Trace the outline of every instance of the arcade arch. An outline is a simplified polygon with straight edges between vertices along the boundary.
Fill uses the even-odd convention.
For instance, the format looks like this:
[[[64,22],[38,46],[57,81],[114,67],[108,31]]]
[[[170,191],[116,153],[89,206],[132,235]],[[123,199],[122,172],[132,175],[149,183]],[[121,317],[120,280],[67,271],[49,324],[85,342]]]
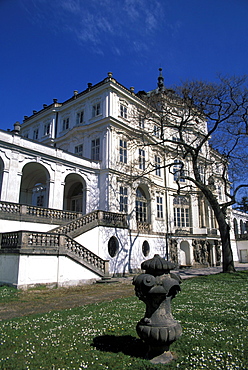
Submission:
[[[65,180],[64,195],[64,207],[63,205],[64,210],[80,212],[80,213],[85,214],[86,210],[86,185],[84,180],[80,175],[76,174],[68,174]]]
[[[49,173],[46,168],[42,164],[32,162],[27,164],[23,167],[22,174],[21,184],[20,189],[19,203],[24,204],[44,207],[48,207],[49,189],[49,182],[50,178]]]

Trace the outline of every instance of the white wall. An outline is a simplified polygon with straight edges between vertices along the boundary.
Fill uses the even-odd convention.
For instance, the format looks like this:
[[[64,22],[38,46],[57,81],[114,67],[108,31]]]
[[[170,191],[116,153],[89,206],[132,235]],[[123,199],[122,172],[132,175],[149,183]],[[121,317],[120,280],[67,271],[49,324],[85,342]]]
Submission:
[[[88,270],[76,262],[65,256],[39,255],[18,255],[10,254],[8,255],[0,255],[0,284],[6,284],[13,285],[19,288],[25,288],[39,284],[54,284],[61,286],[79,285],[91,281],[101,279],[98,275]]]
[[[2,233],[22,230],[42,232],[48,232],[52,229],[53,229],[60,225],[51,224],[28,222],[21,221],[5,220],[1,219],[0,222],[0,232]]]

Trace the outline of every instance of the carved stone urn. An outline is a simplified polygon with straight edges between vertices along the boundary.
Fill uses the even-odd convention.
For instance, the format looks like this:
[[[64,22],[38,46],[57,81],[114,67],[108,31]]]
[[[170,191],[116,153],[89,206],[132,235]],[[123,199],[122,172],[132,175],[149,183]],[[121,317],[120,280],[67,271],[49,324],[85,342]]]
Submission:
[[[174,264],[161,258],[157,253],[153,258],[142,263],[141,268],[146,271],[134,278],[133,282],[135,289],[136,296],[146,304],[146,308],[145,317],[138,322],[136,328],[137,333],[142,340],[148,345],[148,352],[146,357],[153,363],[167,363],[173,360],[173,356],[169,349],[170,344],[179,338],[182,333],[181,325],[174,319],[171,313],[171,301],[181,289],[180,288],[181,279],[177,274],[169,273],[174,268]]]

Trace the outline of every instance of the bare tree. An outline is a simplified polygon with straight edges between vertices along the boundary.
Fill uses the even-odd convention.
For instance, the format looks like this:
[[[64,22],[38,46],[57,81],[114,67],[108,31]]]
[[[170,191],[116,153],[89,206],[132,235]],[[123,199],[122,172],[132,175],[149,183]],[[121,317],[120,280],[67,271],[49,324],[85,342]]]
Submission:
[[[143,141],[145,145],[161,146],[166,154],[167,160],[164,166],[169,168],[170,172],[175,172],[175,160],[177,160],[177,177],[178,193],[197,189],[204,197],[212,208],[221,235],[223,262],[223,272],[235,271],[230,239],[230,227],[228,218],[230,214],[230,207],[237,202],[237,194],[243,188],[248,187],[247,171],[248,165],[247,151],[248,145],[248,92],[245,77],[220,78],[218,83],[207,83],[199,81],[183,83],[180,87],[170,90],[164,87],[162,74],[160,74],[157,89],[149,93],[142,92],[138,93],[139,97],[146,102],[148,108],[143,113],[145,119],[149,124],[154,140],[144,134]],[[153,171],[149,166],[146,172]]]

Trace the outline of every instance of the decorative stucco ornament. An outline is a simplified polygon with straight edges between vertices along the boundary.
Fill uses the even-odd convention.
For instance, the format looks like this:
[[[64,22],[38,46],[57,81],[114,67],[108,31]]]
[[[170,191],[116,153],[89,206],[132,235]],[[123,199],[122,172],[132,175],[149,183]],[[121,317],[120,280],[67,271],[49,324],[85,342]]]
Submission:
[[[167,363],[173,360],[173,356],[169,349],[170,344],[179,338],[182,333],[181,325],[174,319],[171,313],[171,301],[181,289],[180,288],[181,279],[179,275],[169,272],[175,267],[174,264],[161,258],[157,253],[153,258],[142,263],[141,268],[146,271],[134,278],[133,283],[135,286],[135,292],[138,298],[146,304],[146,308],[145,317],[138,322],[136,328],[137,333],[142,340],[149,346],[147,357],[152,363]]]

